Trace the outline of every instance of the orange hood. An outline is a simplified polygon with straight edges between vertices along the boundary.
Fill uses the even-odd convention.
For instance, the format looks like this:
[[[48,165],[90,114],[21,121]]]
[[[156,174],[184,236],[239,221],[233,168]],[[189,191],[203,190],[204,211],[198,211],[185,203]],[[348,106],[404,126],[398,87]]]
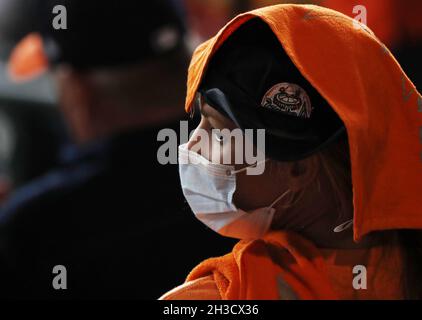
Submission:
[[[333,10],[311,5],[277,5],[259,9],[238,16],[231,21],[215,36],[198,47],[194,54],[189,68],[186,104],[185,109],[189,112],[206,67],[215,52],[234,31],[250,19],[258,17],[268,24],[293,62],[301,73],[320,93],[330,104],[344,122],[348,133],[351,159],[354,209],[354,236],[356,241],[371,231],[388,229],[411,228],[422,229],[422,97],[390,52],[365,25],[357,29],[354,20]]]

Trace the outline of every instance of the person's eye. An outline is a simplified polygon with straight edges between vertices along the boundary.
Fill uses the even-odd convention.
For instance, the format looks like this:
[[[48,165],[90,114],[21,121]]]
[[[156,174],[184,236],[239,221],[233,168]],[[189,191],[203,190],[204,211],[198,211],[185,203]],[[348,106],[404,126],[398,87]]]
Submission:
[[[224,135],[221,134],[220,130],[217,130],[213,128],[212,131],[215,138],[218,142],[223,143],[225,139]]]

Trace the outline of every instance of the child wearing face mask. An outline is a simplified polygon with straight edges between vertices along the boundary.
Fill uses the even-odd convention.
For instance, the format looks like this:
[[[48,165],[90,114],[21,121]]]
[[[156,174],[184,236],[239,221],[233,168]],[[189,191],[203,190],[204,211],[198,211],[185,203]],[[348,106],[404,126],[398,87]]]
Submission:
[[[417,136],[418,128],[422,127],[422,116],[417,110],[422,98],[386,47],[363,25],[358,30],[352,19],[329,9],[304,5],[280,5],[259,9],[236,17],[214,37],[197,48],[189,69],[186,111],[192,112],[196,95],[203,112],[200,128],[225,127],[224,122],[241,129],[265,129],[265,146],[246,140],[262,156],[255,166],[216,163],[209,154],[196,152],[190,143],[179,147],[179,164],[182,189],[189,205],[197,218],[221,235],[240,239],[231,254],[206,260],[193,269],[184,284],[163,295],[161,299],[388,299],[422,298],[422,289],[418,284],[422,280],[419,230],[422,226],[422,201],[417,191],[422,187],[420,154],[422,147]],[[248,169],[264,166],[260,176],[248,175]]]

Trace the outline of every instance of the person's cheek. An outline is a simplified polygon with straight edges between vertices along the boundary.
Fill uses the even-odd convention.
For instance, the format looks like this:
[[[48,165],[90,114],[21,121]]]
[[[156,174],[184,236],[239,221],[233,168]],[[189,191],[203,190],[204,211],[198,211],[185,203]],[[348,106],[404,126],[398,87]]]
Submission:
[[[230,148],[231,147],[227,146],[219,141],[218,141],[214,135],[210,135],[211,145],[211,153],[212,159],[210,160],[214,163],[222,164],[226,164],[226,165],[230,164],[230,153],[229,155]]]

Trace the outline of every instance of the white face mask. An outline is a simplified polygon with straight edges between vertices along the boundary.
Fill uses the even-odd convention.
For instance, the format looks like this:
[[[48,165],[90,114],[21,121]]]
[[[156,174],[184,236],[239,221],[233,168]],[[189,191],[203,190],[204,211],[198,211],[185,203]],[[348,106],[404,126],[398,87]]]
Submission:
[[[224,236],[242,239],[257,239],[262,237],[269,229],[275,212],[274,205],[286,195],[291,191],[286,191],[269,206],[246,212],[236,207],[233,202],[233,198],[236,188],[236,174],[245,171],[247,167],[236,171],[234,166],[217,164],[211,162],[199,154],[188,149],[187,144],[179,145],[179,170],[182,189],[185,197],[196,217],[202,222],[213,230]]]

